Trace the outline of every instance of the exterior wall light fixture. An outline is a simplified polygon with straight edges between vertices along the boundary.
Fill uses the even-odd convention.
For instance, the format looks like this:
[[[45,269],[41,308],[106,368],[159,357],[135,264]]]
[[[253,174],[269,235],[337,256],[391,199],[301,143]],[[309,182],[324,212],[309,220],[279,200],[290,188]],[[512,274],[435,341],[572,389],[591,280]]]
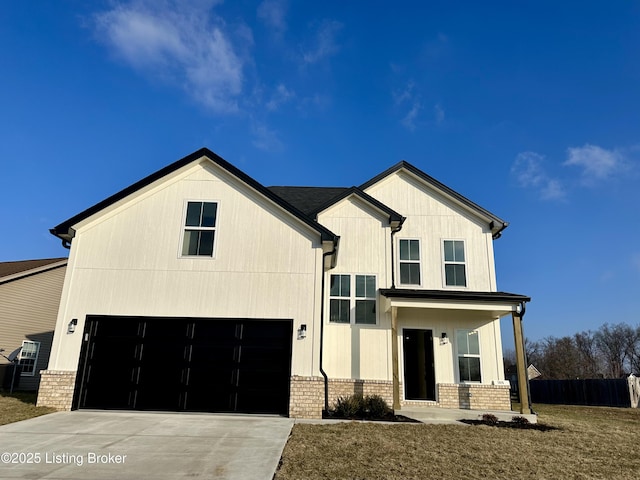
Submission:
[[[78,321],[77,319],[73,319],[69,322],[68,326],[67,333],[70,334],[74,333],[77,325]]]
[[[302,339],[306,338],[307,332],[307,325],[305,324],[301,324],[297,332],[297,337],[299,340]]]

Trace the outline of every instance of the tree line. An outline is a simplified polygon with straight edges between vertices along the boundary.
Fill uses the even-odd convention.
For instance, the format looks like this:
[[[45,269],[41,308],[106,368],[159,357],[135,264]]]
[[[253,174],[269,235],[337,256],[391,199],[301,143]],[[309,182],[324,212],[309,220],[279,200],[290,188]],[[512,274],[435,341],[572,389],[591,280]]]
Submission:
[[[595,331],[585,331],[559,338],[550,336],[538,341],[525,340],[525,348],[528,364],[533,364],[542,374],[541,378],[548,379],[620,378],[631,373],[640,374],[640,325],[633,327],[625,323],[611,324],[606,323]],[[505,350],[505,369],[511,365],[515,365],[515,350]]]

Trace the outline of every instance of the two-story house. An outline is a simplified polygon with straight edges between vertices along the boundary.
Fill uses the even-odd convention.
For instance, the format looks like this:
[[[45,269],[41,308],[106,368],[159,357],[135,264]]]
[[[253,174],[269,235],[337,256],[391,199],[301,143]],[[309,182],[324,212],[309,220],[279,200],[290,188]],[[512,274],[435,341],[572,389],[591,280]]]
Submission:
[[[511,313],[517,328],[527,297],[497,291],[492,245],[507,223],[404,161],[357,187],[265,187],[209,150],[198,150],[51,229],[71,250],[48,371],[43,372],[38,403],[63,409],[86,408],[267,413],[316,418],[340,396],[350,393],[380,394],[398,409],[405,405],[431,405],[452,408],[510,409],[509,389],[503,375],[500,318]]]

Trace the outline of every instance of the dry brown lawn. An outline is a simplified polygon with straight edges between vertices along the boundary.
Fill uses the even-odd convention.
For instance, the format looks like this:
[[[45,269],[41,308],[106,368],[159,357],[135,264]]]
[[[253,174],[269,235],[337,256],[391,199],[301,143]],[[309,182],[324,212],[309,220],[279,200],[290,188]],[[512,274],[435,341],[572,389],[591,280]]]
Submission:
[[[55,409],[44,407],[35,407],[36,397],[36,393],[18,393],[10,394],[6,393],[0,394],[0,425],[11,423],[50,413],[55,411]]]
[[[546,405],[538,405],[539,423],[556,428],[548,431],[526,430],[484,426],[403,424],[347,423],[328,425],[295,424],[283,454],[275,480],[322,479],[609,479],[640,479],[640,409]]]

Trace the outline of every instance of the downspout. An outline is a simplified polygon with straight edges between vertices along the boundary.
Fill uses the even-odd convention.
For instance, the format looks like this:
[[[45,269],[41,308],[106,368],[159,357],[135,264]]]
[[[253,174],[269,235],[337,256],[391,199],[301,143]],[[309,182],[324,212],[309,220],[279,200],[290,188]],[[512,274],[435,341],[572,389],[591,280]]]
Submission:
[[[328,386],[328,377],[323,368],[323,347],[324,329],[325,317],[324,313],[325,309],[325,271],[324,266],[326,257],[336,254],[337,248],[337,241],[334,240],[333,250],[325,253],[323,253],[322,264],[321,295],[321,306],[320,315],[321,319],[320,330],[320,340],[319,363],[319,370],[324,379],[324,412],[328,412],[329,408],[328,395],[329,397]]]
[[[405,219],[407,219],[403,217],[397,228],[391,230],[391,289],[395,289],[395,269],[394,248],[394,235],[401,230]]]

